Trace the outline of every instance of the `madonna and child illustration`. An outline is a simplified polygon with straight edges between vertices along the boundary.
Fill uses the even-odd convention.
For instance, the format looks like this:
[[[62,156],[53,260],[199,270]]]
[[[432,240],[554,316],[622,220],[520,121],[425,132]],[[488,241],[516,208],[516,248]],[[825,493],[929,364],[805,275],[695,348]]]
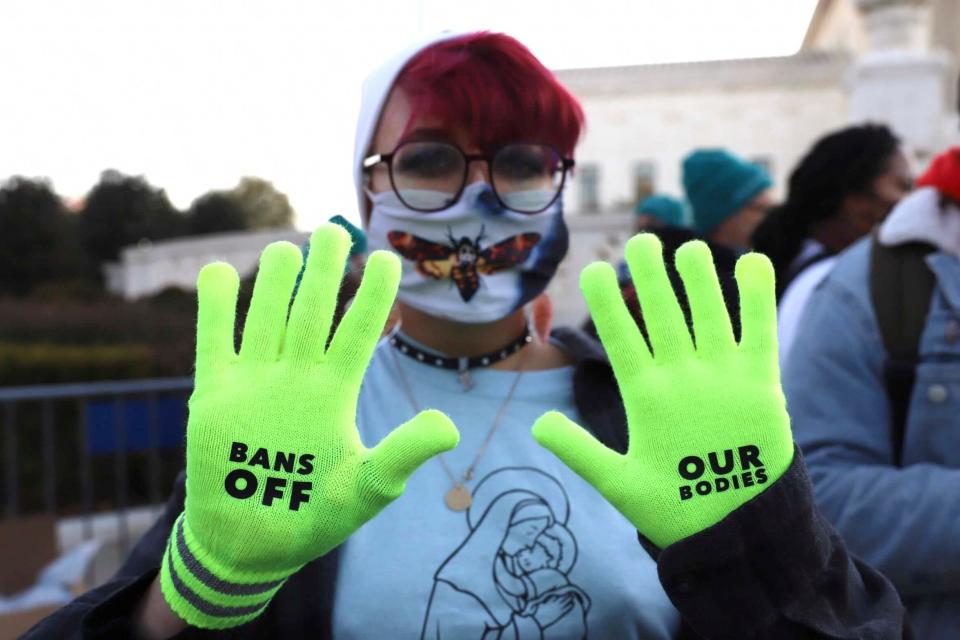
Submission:
[[[462,544],[447,557],[436,572],[421,637],[425,640],[462,638],[517,640],[561,638],[585,638],[589,635],[587,619],[591,604],[589,596],[569,578],[577,559],[577,542],[567,526],[570,507],[567,494],[555,478],[535,468],[512,467],[497,470],[484,477],[475,488],[471,507],[465,512],[469,532]]]

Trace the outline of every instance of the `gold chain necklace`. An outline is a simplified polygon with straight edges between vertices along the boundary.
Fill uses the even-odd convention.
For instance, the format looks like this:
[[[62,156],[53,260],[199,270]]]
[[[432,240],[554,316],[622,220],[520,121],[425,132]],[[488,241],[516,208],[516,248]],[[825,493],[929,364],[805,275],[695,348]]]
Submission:
[[[464,511],[472,505],[473,496],[465,484],[472,480],[477,465],[487,449],[494,434],[500,425],[506,413],[506,409],[512,400],[524,372],[523,367],[525,361],[526,351],[521,351],[520,364],[513,382],[473,460],[462,475],[462,479],[458,480],[450,468],[442,454],[438,454],[437,458],[453,487],[445,494],[444,501],[449,509],[458,512]],[[403,391],[415,412],[419,413],[422,409],[416,399],[409,381],[402,367],[395,350],[391,348],[393,362],[397,370]]]

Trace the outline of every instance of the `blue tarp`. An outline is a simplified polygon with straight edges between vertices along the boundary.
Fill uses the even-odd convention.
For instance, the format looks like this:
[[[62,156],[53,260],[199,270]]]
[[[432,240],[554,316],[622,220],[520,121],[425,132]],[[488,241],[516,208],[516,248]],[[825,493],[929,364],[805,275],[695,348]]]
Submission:
[[[150,446],[149,423],[149,401],[145,399],[123,399],[117,416],[114,400],[100,400],[87,402],[85,407],[88,429],[88,451],[92,454],[113,453],[119,449],[128,452],[147,451]],[[159,449],[169,449],[181,447],[184,441],[186,414],[185,401],[183,397],[172,396],[156,398],[155,442]],[[116,424],[118,418],[122,418],[120,430]]]

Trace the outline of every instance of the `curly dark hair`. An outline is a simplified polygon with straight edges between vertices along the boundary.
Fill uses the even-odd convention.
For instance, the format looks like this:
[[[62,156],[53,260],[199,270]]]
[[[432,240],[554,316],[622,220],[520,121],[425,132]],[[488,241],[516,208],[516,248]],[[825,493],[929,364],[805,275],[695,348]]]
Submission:
[[[813,223],[830,218],[838,213],[845,197],[850,194],[868,192],[874,180],[889,169],[891,158],[900,148],[900,141],[887,126],[873,124],[846,127],[828,134],[818,140],[795,167],[789,178],[787,200],[772,211],[756,229],[752,238],[753,248],[769,256],[775,268],[778,282],[778,294],[783,293],[780,284],[786,282],[787,272],[809,234],[810,227]]]

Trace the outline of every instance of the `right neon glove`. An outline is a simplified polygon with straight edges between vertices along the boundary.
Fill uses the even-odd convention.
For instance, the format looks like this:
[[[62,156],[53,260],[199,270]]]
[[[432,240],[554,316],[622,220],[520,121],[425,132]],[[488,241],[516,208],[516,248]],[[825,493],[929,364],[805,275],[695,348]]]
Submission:
[[[692,315],[696,343],[695,347],[664,267],[661,244],[654,234],[641,234],[629,240],[625,251],[649,336],[652,354],[623,301],[612,266],[595,262],[582,271],[581,286],[602,341],[613,366],[628,417],[629,449],[623,456],[607,448],[560,413],[545,413],[533,427],[534,437],[592,485],[646,537],[661,548],[706,529],[764,490],[789,468],[795,450],[779,379],[773,268],[767,258],[757,253],[741,257],[736,266],[743,338],[736,344],[708,247],[700,241],[686,243],[676,253],[675,262],[684,284]]]
[[[361,381],[396,294],[401,268],[396,257],[383,251],[371,255],[357,296],[338,328],[329,348],[325,348],[350,241],[346,230],[328,223],[314,233],[303,279],[291,309],[290,300],[302,261],[301,250],[287,242],[273,243],[263,252],[239,355],[234,350],[234,322],[239,276],[225,263],[208,264],[200,273],[196,379],[187,431],[187,472],[185,509],[175,523],[161,567],[161,590],[172,609],[192,626],[221,629],[239,625],[259,615],[286,579],[304,564],[327,553],[403,492],[407,477],[427,459],[458,444],[459,434],[446,416],[433,410],[420,413],[369,450],[361,443],[354,418]]]

